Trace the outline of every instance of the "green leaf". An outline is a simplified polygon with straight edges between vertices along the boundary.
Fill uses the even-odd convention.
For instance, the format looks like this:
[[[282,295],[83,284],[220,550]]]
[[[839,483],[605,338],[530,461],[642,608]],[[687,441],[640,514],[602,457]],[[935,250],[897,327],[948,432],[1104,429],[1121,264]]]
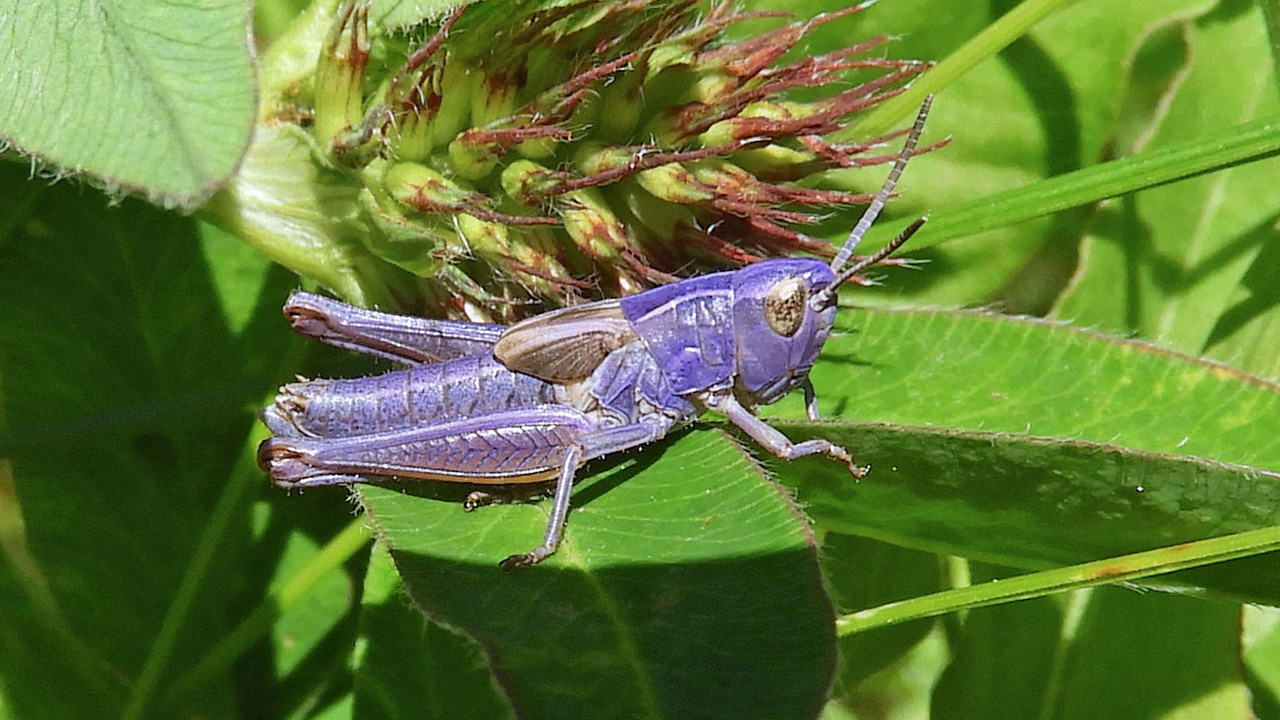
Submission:
[[[834,421],[813,428],[780,423],[795,440],[820,437],[857,449],[859,461],[871,463],[876,470],[855,486],[844,474],[818,461],[797,461],[795,467],[775,466],[784,482],[795,483],[808,514],[823,527],[880,538],[913,547],[1032,568],[1085,561],[1277,524],[1280,474],[1068,440],[1031,438],[1012,434],[970,433],[856,425]],[[1238,575],[1225,588],[1278,601],[1280,588],[1271,578]]]
[[[11,492],[0,494],[5,562],[1,563],[0,680],[18,716],[100,717],[120,715],[131,692],[148,697],[168,668],[193,661],[225,628],[226,609],[239,586],[235,572],[248,528],[243,514],[214,514],[223,499],[240,497],[260,476],[232,473],[252,417],[247,410],[264,393],[275,362],[292,363],[279,336],[233,336],[208,276],[193,222],[131,201],[111,210],[100,200],[86,204],[75,188],[28,183],[23,167],[2,165],[0,183],[11,210],[0,247],[0,359],[5,423],[0,430],[0,466],[12,470]],[[233,703],[225,682],[217,683],[198,700],[213,716],[225,712]],[[206,530],[221,542],[211,546],[196,542]],[[153,666],[156,676],[140,682],[143,665]],[[247,357],[244,342],[269,354]]]
[[[1204,353],[1212,340],[1222,344],[1231,336],[1220,329],[1227,314],[1243,299],[1237,289],[1256,262],[1280,214],[1280,188],[1274,181],[1280,160],[1271,159],[1146,192],[1108,207],[1083,250],[1083,265],[1056,315],[1118,333],[1133,333],[1191,353]],[[1167,107],[1148,118],[1141,137],[1152,136],[1151,144],[1164,145],[1202,137],[1208,129],[1235,125],[1259,118],[1275,118],[1280,106],[1275,90],[1268,40],[1261,26],[1261,11],[1235,12],[1225,6],[1184,23],[1188,49],[1193,60]],[[1221,359],[1233,359],[1240,346],[1229,342]],[[1275,313],[1275,304],[1251,309],[1250,315]],[[1268,261],[1267,270],[1274,274],[1275,264]],[[1275,365],[1263,360],[1268,370]]]
[[[498,693],[480,648],[473,642],[426,619],[405,594],[395,565],[384,547],[375,547],[365,582],[360,643],[356,658],[355,711],[360,718],[512,718],[512,711]]]
[[[390,549],[412,598],[433,620],[456,628],[481,642],[500,683],[521,717],[690,717],[712,708],[722,716],[812,717],[823,704],[835,661],[832,609],[822,586],[812,539],[784,494],[767,482],[736,446],[716,432],[701,430],[664,445],[660,463],[650,451],[634,461],[616,462],[577,490],[566,537],[557,554],[536,568],[505,574],[496,564],[505,556],[528,549],[540,540],[547,519],[545,504],[490,507],[465,515],[458,506],[375,487],[360,491],[366,511]]]
[[[1276,413],[1280,395],[1276,386],[1214,364],[1057,325],[977,313],[931,311],[845,311],[840,322],[854,333],[830,340],[812,376],[827,416],[876,421],[875,424],[775,422],[795,439],[821,435],[850,449],[874,470],[858,484],[851,483],[844,470],[820,459],[772,464],[785,482],[797,484],[808,514],[823,525],[917,547],[987,559],[1025,568],[1067,564],[1275,524],[1280,484],[1280,446],[1270,428],[1253,420]],[[1240,573],[1217,580],[1224,587],[1278,597],[1275,584]]]
[[[1193,598],[1173,596],[1143,596],[1123,589],[1105,588],[1092,593],[1064,659],[1060,682],[1049,699],[1054,701],[1050,716],[1067,720],[1150,717],[1185,720],[1246,718],[1251,715],[1248,694],[1240,677],[1239,654],[1239,609],[1230,605],[1204,602]],[[1129,692],[1116,692],[1117,687],[1129,688]]]
[[[828,416],[889,424],[1069,439],[1280,471],[1280,440],[1260,418],[1273,417],[1280,409],[1280,386],[1220,364],[1052,322],[972,311],[916,310],[869,310],[842,308],[835,337],[831,338],[811,376]]]
[[[10,100],[0,122],[0,137],[21,151],[53,166],[58,174],[84,174],[112,191],[135,190],[165,205],[195,207],[233,173],[250,133],[255,106],[247,31],[248,2],[207,2],[161,5],[140,0],[125,0],[98,5],[62,4],[56,6],[10,0],[0,4],[0,46],[6,49],[0,69],[0,96]]]
[[[962,717],[970,720],[1044,717],[1044,704],[1054,697],[1055,667],[1064,655],[1063,626],[1068,594],[1054,597],[1040,598],[1003,607],[977,609],[969,612],[953,645],[955,656],[934,688],[932,711],[939,717]]]

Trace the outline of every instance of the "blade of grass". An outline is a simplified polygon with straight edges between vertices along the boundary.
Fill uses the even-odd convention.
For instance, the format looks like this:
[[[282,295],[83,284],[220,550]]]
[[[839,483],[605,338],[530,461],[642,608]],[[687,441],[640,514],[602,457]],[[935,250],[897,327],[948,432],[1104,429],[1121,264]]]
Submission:
[[[1275,0],[1259,0],[1258,4],[1261,8],[1268,34],[1273,64],[1275,71],[1275,77],[1280,81],[1280,3]]]
[[[1258,554],[1280,548],[1280,527],[1271,527],[1188,543],[1000,580],[969,587],[958,588],[864,610],[837,618],[837,634],[842,637],[875,628],[962,610],[1028,599],[1059,592],[1135,580]]]
[[[930,222],[912,239],[912,246],[919,248],[1013,224],[1070,208],[1192,177],[1235,165],[1272,158],[1280,151],[1280,118],[1273,117],[1224,129],[1189,142],[1176,144],[1039,181],[1029,186],[998,193],[970,202],[938,210],[930,214]],[[890,223],[882,222],[868,233],[868,246],[877,247],[902,231],[913,218]]]
[[[130,695],[128,703],[121,716],[126,720],[138,720],[148,714],[148,707],[153,698],[182,630],[185,626],[196,598],[226,535],[236,523],[234,518],[242,513],[251,489],[262,478],[256,459],[256,442],[245,442],[244,450],[237,459],[228,481],[202,533],[190,562],[184,574]]]
[[[927,95],[937,93],[982,61],[993,56],[1024,35],[1036,24],[1051,13],[1076,0],[1025,0],[972,38],[949,56],[913,82],[906,92],[878,105],[841,133],[841,137],[873,137],[884,134],[903,119],[915,113]]]
[[[370,542],[374,535],[363,519],[357,519],[332,538],[309,563],[301,568],[261,604],[234,630],[228,634],[198,663],[182,675],[166,696],[166,701],[170,703],[198,690],[205,684],[221,676],[252,645],[270,632],[277,619],[301,601],[327,573],[336,571]]]

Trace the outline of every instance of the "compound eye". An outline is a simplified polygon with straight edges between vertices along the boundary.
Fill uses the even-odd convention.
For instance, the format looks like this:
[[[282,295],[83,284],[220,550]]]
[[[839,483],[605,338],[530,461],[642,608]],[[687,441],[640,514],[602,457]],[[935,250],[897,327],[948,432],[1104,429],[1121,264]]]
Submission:
[[[768,290],[764,303],[764,312],[767,323],[776,332],[785,337],[793,337],[802,325],[807,307],[808,287],[804,279],[799,277],[789,277],[780,281]]]

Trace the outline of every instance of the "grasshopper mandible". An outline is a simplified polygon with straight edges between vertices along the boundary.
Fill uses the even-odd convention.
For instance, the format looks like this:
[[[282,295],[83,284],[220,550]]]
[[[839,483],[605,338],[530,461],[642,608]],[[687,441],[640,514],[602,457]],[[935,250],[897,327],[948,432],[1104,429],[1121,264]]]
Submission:
[[[655,441],[708,409],[720,413],[769,451],[786,460],[819,453],[844,462],[856,478],[866,474],[845,449],[820,438],[796,443],[755,415],[756,406],[773,403],[794,389],[803,389],[809,419],[819,419],[816,394],[807,376],[832,329],[840,285],[887,258],[925,222],[917,220],[880,251],[849,264],[856,246],[879,214],[915,148],[931,103],[926,99],[886,180],[829,266],[814,258],[770,259],[736,270],[691,278],[615,300],[598,301],[545,313],[510,326],[431,320],[365,310],[301,291],[292,294],[283,310],[297,332],[329,344],[409,365],[407,369],[359,379],[302,381],[284,386],[260,416],[274,435],[259,447],[259,462],[279,486],[294,488],[370,481],[375,476],[500,485],[555,481],[549,522],[541,545],[503,560],[504,569],[537,564],[553,553],[563,536],[575,474],[587,461]],[[467,509],[497,499],[480,490],[468,496]]]

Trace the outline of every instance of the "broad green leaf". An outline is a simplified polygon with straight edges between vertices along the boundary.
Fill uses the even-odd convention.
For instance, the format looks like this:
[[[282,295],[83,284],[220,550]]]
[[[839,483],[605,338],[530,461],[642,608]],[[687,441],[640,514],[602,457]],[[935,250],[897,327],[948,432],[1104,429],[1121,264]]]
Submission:
[[[1141,342],[1124,340],[1051,322],[971,311],[905,310],[866,310],[843,308],[835,337],[830,340],[811,376],[828,416],[899,425],[1004,433],[1105,443],[1128,449],[1173,454],[1280,471],[1280,440],[1267,420],[1280,414],[1280,386],[1228,367],[1167,351]]]
[[[1273,415],[1280,396],[1275,386],[1235,371],[1146,346],[1045,323],[976,313],[913,311],[849,311],[840,322],[853,333],[830,340],[812,376],[827,415],[871,421],[876,424],[777,422],[795,439],[819,434],[852,449],[860,462],[873,464],[871,475],[854,485],[844,470],[820,459],[773,464],[785,482],[797,484],[809,515],[825,525],[910,545],[980,557],[1022,567],[1072,563],[1275,524],[1280,458],[1273,427],[1255,420]],[[1222,587],[1275,596],[1276,588],[1264,578],[1239,573],[1214,581]]]
[[[803,459],[792,464],[771,464],[783,481],[795,485],[810,517],[822,527],[879,538],[909,546],[1029,568],[1075,563],[1273,525],[1280,521],[1280,474],[1189,458],[1138,452],[1073,440],[1031,438],[1015,434],[942,431],[830,421],[819,425],[778,423],[794,439],[821,437],[857,450],[859,461],[872,464],[873,472],[857,484],[822,460]],[[1280,602],[1280,587],[1270,575],[1238,574],[1217,579],[1215,587]]]
[[[380,27],[395,29],[406,28],[428,20],[437,19],[463,3],[458,0],[376,0],[371,11],[371,19]]]
[[[1130,78],[1124,67],[1144,36],[1173,16],[1209,6],[1208,0],[1141,0],[1094,0],[1068,3],[1036,25],[1031,33],[945,87],[936,98],[927,128],[926,141],[952,137],[949,147],[911,161],[889,213],[907,219],[953,206],[965,206],[987,196],[1032,185],[1036,180],[1093,165],[1101,160],[1117,112],[1115,99]],[[930,271],[897,280],[882,292],[940,304],[980,304],[997,295],[1016,303],[1043,304],[1042,300],[1022,299],[1044,291],[1018,285],[1012,300],[1003,295],[1021,267],[1046,241],[1054,258],[1070,250],[1086,227],[1088,215],[1065,215],[1016,224],[993,213],[994,228],[915,255],[933,259]],[[1017,3],[993,4],[976,0],[940,4],[923,0],[898,0],[878,4],[851,19],[857,37],[883,32],[899,39],[889,45],[891,56],[940,61]],[[814,33],[819,49],[829,50],[847,41],[848,30],[827,26]],[[850,221],[845,216],[828,225],[833,237],[842,237]],[[856,175],[863,189],[879,182],[876,175]],[[913,107],[893,126],[903,126]]]
[[[824,573],[840,614],[928,594],[942,589],[941,565],[938,556],[861,537],[829,532],[824,537],[820,556]],[[841,638],[839,642],[841,662],[833,693],[837,699],[853,693],[860,682],[898,661],[927,635],[935,624],[929,621],[907,623]]]
[[[354,662],[356,673],[354,710],[359,718],[498,718],[512,717],[512,712],[498,692],[483,654],[475,643],[430,621],[414,606],[405,592],[395,565],[384,547],[374,548],[365,582],[361,623],[361,639]]]
[[[1275,238],[1274,225],[1280,214],[1280,187],[1274,182],[1280,163],[1275,158],[1156,189],[1111,204],[1099,219],[1097,230],[1085,245],[1081,271],[1055,313],[1062,318],[1120,333],[1130,333],[1191,353],[1203,353],[1211,342],[1224,343],[1224,321],[1239,323],[1226,317],[1245,297],[1237,290],[1267,241]],[[1157,146],[1196,137],[1211,129],[1274,116],[1280,111],[1268,40],[1259,6],[1243,12],[1226,5],[1186,21],[1184,30],[1191,64],[1167,105],[1151,115],[1138,138]],[[1221,359],[1235,361],[1242,346],[1230,343]],[[1250,315],[1273,314],[1275,304],[1252,307]],[[1268,359],[1258,358],[1264,371],[1275,367]],[[1274,280],[1275,263],[1267,263],[1268,275]]]
[[[1068,595],[1039,598],[1005,607],[976,609],[965,614],[953,646],[955,657],[934,688],[932,709],[937,717],[961,717],[973,720],[1042,717],[1043,705],[1053,696],[1056,664],[1062,660],[1063,624]],[[974,582],[988,579],[985,575]]]
[[[110,190],[136,190],[165,205],[195,207],[229,177],[238,164],[254,118],[253,81],[247,30],[248,2],[151,3],[144,0],[124,0],[97,5],[66,3],[47,4],[6,0],[0,4],[0,47],[6,48],[0,66],[0,139],[52,166],[58,174],[83,174]]]
[[[506,574],[496,564],[507,555],[527,550],[540,540],[547,519],[545,504],[483,508],[466,515],[458,506],[377,487],[361,490],[365,510],[389,548],[412,598],[432,619],[465,632],[483,645],[494,672],[521,717],[691,717],[711,709],[720,716],[812,717],[823,704],[835,661],[832,609],[822,585],[812,539],[793,506],[723,435],[704,429],[664,445],[660,462],[652,452],[618,463],[578,487],[565,541],[557,554],[537,568]]]
[[[1146,596],[1124,589],[1104,588],[1093,592],[1064,655],[1060,684],[1047,699],[1054,703],[1043,717],[1065,720],[1131,720],[1135,718],[1161,718],[1169,720],[1232,720],[1251,717],[1248,694],[1241,679],[1239,660],[1239,607],[1187,597],[1164,595]]]
[[[28,184],[23,167],[0,165],[0,184],[21,214],[7,217],[0,257],[0,374],[3,378],[4,427],[0,431],[0,457],[12,473],[12,493],[3,499],[6,517],[20,516],[22,534],[7,532],[0,581],[5,610],[0,616],[0,683],[19,716],[99,717],[120,715],[132,692],[155,698],[156,685],[175,666],[190,662],[225,629],[226,609],[240,586],[235,573],[249,526],[242,515],[222,516],[216,555],[192,556],[217,504],[236,481],[227,482],[252,418],[245,408],[265,391],[275,362],[286,361],[282,336],[252,337],[231,335],[201,255],[194,223],[130,201],[110,210],[100,198],[88,203],[75,187]],[[211,718],[228,714],[234,702],[224,681],[204,692],[199,703]],[[190,568],[203,568],[188,582],[180,627],[160,631]],[[154,674],[145,684],[139,678],[150,657]],[[246,341],[267,354],[247,356]]]

